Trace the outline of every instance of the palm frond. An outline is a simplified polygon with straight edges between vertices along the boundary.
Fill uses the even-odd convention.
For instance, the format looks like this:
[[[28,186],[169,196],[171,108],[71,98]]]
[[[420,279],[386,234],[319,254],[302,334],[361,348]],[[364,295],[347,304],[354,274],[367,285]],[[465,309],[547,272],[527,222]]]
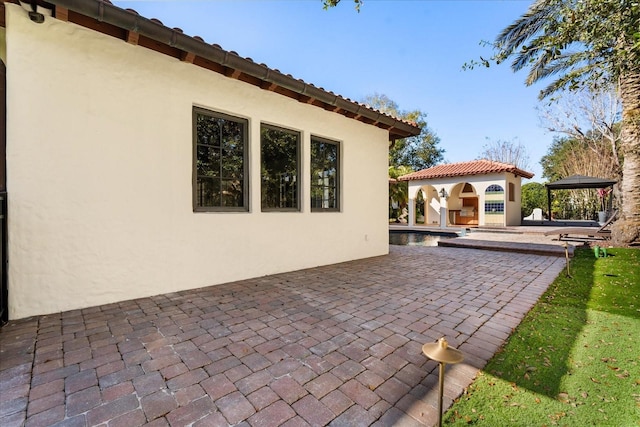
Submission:
[[[551,54],[547,52],[540,55],[540,57],[534,62],[529,65],[530,69],[529,73],[525,81],[525,85],[529,86],[533,84],[542,78],[542,76],[546,74],[546,70],[551,60]]]
[[[517,49],[541,31],[547,23],[550,17],[553,16],[555,9],[553,5],[555,2],[551,0],[537,0],[521,17],[502,31],[495,39],[495,44],[506,53],[511,53]]]
[[[575,72],[579,70],[589,71],[587,64],[588,64],[588,56],[583,52],[573,52],[564,54],[556,58],[551,62],[547,63],[545,67],[540,67],[535,80],[531,82],[531,83],[553,75],[571,70]],[[574,67],[581,66],[578,68]]]
[[[518,71],[528,66],[538,58],[546,53],[548,48],[543,44],[545,43],[540,42],[540,37],[531,42],[529,46],[525,49],[521,50],[515,57],[511,65],[511,67],[514,71]]]
[[[576,89],[587,84],[590,73],[595,73],[598,68],[597,64],[588,64],[584,66],[566,73],[554,81],[539,93],[539,99],[543,99],[554,93],[568,88],[572,90]]]

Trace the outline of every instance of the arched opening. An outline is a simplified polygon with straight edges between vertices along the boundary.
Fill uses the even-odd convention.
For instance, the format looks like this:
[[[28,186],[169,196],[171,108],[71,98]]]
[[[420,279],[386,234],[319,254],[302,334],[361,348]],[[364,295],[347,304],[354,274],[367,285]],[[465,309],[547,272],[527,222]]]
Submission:
[[[426,185],[419,188],[415,198],[415,210],[416,218],[415,223],[427,226],[436,226],[440,224],[440,213],[442,208],[441,201],[436,188],[430,185]]]
[[[415,216],[416,214],[415,223],[418,224],[425,224],[425,201],[426,197],[422,188],[418,190],[415,200]]]
[[[471,183],[465,182],[457,184],[453,187],[448,201],[449,205],[449,220],[452,225],[473,226],[477,226],[479,217],[478,204],[479,199],[474,186]]]

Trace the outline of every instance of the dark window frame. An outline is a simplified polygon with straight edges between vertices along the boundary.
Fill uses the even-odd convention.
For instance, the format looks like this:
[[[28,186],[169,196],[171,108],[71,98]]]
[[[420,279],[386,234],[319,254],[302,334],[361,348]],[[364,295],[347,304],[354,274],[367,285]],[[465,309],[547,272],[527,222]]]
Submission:
[[[249,212],[250,189],[249,172],[249,119],[194,106],[192,112],[192,148],[193,152],[192,157],[192,206],[194,212]],[[206,206],[200,205],[198,194],[198,147],[197,122],[198,115],[211,117],[211,118],[231,121],[242,125],[242,166],[243,170],[242,175],[242,206]],[[224,177],[221,175],[215,179],[223,181]]]
[[[314,163],[311,157],[314,151],[313,148],[313,144],[316,143],[334,145],[336,150],[335,179],[335,186],[334,190],[335,198],[335,207],[323,208],[325,207],[313,207],[313,189],[320,187],[324,188],[325,186],[314,185],[314,177],[310,175],[310,192],[311,212],[340,212],[341,206],[341,142],[311,135],[310,140],[310,164],[311,174],[313,173]],[[327,185],[326,187],[332,187]]]
[[[265,123],[261,123],[260,130],[260,166],[261,182],[260,186],[261,212],[301,212],[302,163],[301,159],[302,143],[302,133],[299,131],[275,125]],[[296,182],[295,193],[295,206],[291,207],[278,207],[266,206],[264,197],[265,185],[263,170],[264,165],[263,138],[263,129],[267,129],[295,135],[296,139],[296,146],[295,161],[296,165],[295,178]]]

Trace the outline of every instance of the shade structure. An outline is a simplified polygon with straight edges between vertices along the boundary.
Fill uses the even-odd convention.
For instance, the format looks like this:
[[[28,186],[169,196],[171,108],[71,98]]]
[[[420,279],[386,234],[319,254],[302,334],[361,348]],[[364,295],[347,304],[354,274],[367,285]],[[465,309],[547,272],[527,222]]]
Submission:
[[[550,183],[545,184],[547,189],[548,211],[549,217],[551,217],[551,190],[566,189],[605,188],[615,185],[618,181],[608,179],[578,175],[575,175]]]
[[[550,183],[544,185],[549,189],[571,189],[594,188],[604,188],[617,184],[616,180],[603,179],[603,178],[590,177],[581,175],[575,175]]]

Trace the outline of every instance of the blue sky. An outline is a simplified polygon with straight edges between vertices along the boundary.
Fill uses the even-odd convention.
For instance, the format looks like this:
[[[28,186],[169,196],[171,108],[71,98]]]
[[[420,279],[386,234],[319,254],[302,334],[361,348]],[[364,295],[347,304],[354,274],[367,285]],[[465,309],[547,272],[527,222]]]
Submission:
[[[536,175],[531,181],[542,182],[540,163],[554,137],[541,127],[536,107],[540,106],[537,96],[542,86],[525,87],[526,70],[514,74],[506,63],[494,67],[463,71],[463,64],[481,56],[490,57],[493,52],[479,43],[484,40],[493,40],[499,32],[525,12],[531,2],[526,0],[365,0],[360,12],[355,12],[352,0],[344,0],[335,8],[323,10],[321,0],[138,0],[134,1],[113,1],[117,6],[134,9],[144,17],[160,19],[166,26],[180,28],[188,35],[202,37],[207,43],[215,43],[242,56],[356,101],[375,93],[388,95],[403,110],[418,109],[426,113],[429,127],[438,135],[447,163],[477,159],[488,141],[506,140],[524,144],[530,157],[530,171]]]

